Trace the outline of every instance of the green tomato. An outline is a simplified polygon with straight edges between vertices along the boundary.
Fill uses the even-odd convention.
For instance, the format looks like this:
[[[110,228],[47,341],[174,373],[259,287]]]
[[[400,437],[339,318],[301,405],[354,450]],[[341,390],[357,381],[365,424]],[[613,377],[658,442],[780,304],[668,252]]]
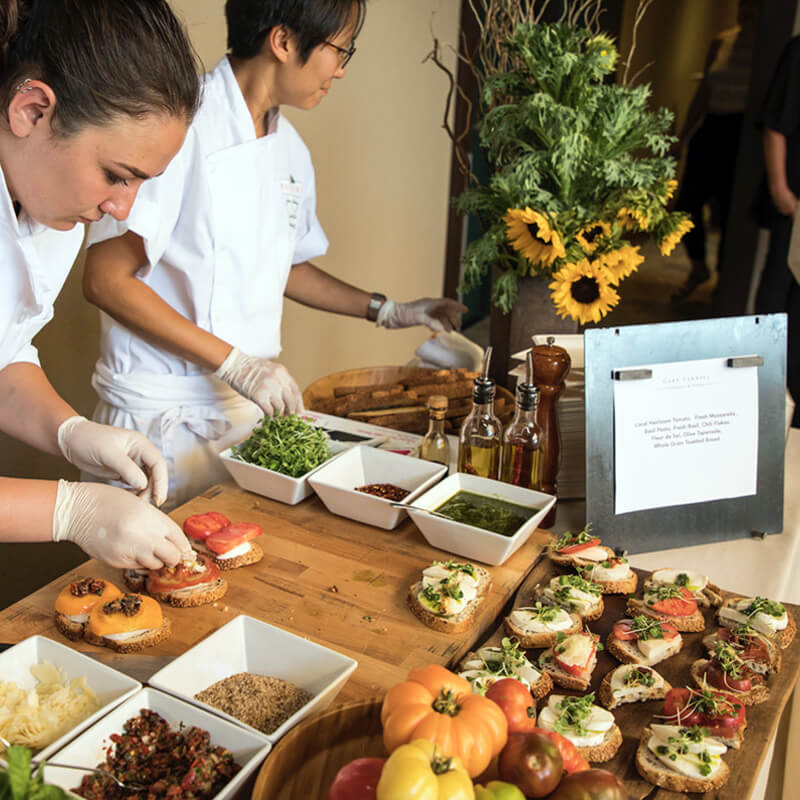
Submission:
[[[478,785],[475,786],[475,800],[525,800],[525,797],[521,790],[515,785],[510,783],[498,780],[489,782],[486,786]]]

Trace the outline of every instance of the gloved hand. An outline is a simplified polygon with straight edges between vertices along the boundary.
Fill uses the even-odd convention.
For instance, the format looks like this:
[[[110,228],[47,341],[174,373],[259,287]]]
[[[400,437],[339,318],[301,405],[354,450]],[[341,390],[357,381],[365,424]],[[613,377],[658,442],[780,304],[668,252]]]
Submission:
[[[53,518],[52,537],[54,541],[72,541],[89,555],[114,567],[158,569],[163,566],[175,566],[181,559],[193,557],[191,545],[178,525],[147,502],[122,489],[107,484],[70,482],[59,479]]]
[[[232,388],[258,405],[267,416],[286,415],[303,410],[302,396],[296,383],[288,371],[283,365],[261,358],[246,355],[234,347],[215,373],[217,377],[229,384]]]
[[[376,324],[390,329],[403,328],[421,324],[427,325],[431,330],[438,332],[445,331],[449,332],[460,327],[461,315],[467,310],[466,306],[448,298],[424,298],[412,302],[404,303],[398,303],[392,300],[386,300],[378,312]]]
[[[155,502],[159,507],[166,499],[168,488],[168,468],[163,456],[149,440],[138,432],[92,422],[81,416],[74,416],[62,422],[57,431],[58,445],[65,458],[75,466],[100,478],[120,481],[129,485]]]

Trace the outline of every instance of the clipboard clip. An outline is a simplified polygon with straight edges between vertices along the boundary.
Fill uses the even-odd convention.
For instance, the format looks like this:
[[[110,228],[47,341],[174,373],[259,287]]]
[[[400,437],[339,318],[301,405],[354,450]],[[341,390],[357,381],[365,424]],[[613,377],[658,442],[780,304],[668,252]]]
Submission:
[[[764,357],[755,355],[757,356],[733,357],[726,359],[726,366],[731,368],[754,367],[759,367],[764,365]]]
[[[611,374],[612,380],[619,381],[646,380],[652,378],[652,369],[624,369],[622,370],[613,370]]]

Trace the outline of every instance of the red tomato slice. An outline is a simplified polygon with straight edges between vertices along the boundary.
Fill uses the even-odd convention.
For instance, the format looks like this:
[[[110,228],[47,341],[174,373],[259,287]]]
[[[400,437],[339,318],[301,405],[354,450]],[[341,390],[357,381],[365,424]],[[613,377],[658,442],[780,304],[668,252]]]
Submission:
[[[676,627],[670,623],[666,622],[661,622],[661,628],[665,639],[672,639],[679,635],[679,633]]]
[[[224,515],[217,512],[211,511],[203,513],[191,515],[183,522],[183,531],[189,537],[196,540],[203,541],[212,533],[218,531],[231,524],[229,519]]]
[[[156,571],[152,571],[146,580],[146,587],[149,592],[167,592],[214,581],[218,579],[220,575],[219,569],[208,557],[198,554],[197,559],[202,562],[205,568],[203,572],[192,572],[181,562],[175,568],[165,567]]]
[[[565,546],[558,550],[560,554],[567,554],[573,553],[601,544],[601,538],[595,537],[584,543]]]
[[[731,695],[719,694],[718,713],[714,714],[708,713],[700,713],[700,720],[698,724],[708,728],[712,735],[728,736],[732,732],[744,724],[746,716],[745,705]]]
[[[691,698],[692,694],[690,690],[685,688],[674,688],[667,692],[664,702],[664,722],[667,724],[675,724],[687,727],[698,724],[701,717],[699,713],[687,707]]]
[[[583,664],[571,664],[560,660],[556,652],[556,648],[553,649],[553,657],[557,664],[565,671],[571,674],[576,675],[585,674],[596,652],[596,646],[593,639],[592,641],[592,645],[587,658]],[[587,634],[576,634],[576,636],[583,635],[589,636]]]
[[[256,524],[243,522],[229,525],[222,529],[211,534],[205,541],[206,546],[215,553],[219,554],[223,554],[246,542],[256,538],[262,534],[262,528]]]
[[[666,598],[655,602],[651,607],[660,613],[667,614],[673,616],[691,616],[697,609],[697,601],[689,590],[684,587],[680,587],[681,597]]]
[[[637,639],[637,634],[632,631],[631,628],[633,621],[630,619],[624,619],[614,623],[613,630],[613,634],[615,638],[621,641],[629,641]]]
[[[725,691],[746,692],[750,690],[752,683],[751,678],[745,677],[737,679],[725,674],[721,668],[712,661],[705,669],[705,676],[708,684],[719,690]]]

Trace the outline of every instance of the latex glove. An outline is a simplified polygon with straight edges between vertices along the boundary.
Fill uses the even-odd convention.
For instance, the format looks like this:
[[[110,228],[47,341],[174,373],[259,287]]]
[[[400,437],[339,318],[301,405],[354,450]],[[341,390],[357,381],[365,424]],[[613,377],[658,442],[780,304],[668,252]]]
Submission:
[[[89,555],[114,567],[158,569],[164,566],[175,566],[182,558],[193,558],[191,545],[179,526],[167,516],[145,501],[122,489],[107,484],[70,482],[59,479],[53,518],[52,537],[54,541],[72,541]]]
[[[398,303],[392,300],[386,300],[378,312],[376,324],[390,329],[403,328],[423,324],[432,330],[438,332],[448,332],[460,327],[461,315],[468,310],[465,306],[449,298],[424,298],[406,303]]]
[[[64,421],[59,427],[57,433],[58,445],[65,458],[76,467],[100,478],[119,481],[129,485],[148,499],[152,498],[156,505],[161,505],[166,498],[168,489],[168,468],[163,456],[148,439],[138,432],[92,422],[81,416],[74,416]]]
[[[258,405],[267,416],[286,415],[304,410],[302,396],[296,383],[286,368],[282,365],[266,359],[246,355],[234,347],[215,373],[217,377],[229,384],[232,388]]]

